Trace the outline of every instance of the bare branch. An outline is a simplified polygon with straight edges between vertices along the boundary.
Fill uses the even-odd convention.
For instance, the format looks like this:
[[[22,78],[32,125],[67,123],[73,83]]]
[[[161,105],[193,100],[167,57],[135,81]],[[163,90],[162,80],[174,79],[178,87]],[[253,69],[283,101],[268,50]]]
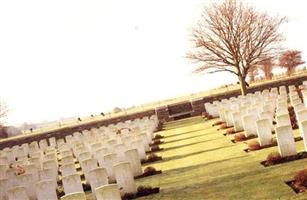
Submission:
[[[259,12],[253,7],[245,5],[241,1],[231,0],[226,0],[220,4],[213,4],[209,7],[205,7],[201,15],[201,18],[192,32],[192,40],[195,46],[187,55],[188,58],[201,64],[194,72],[206,72],[211,73],[225,71],[236,74],[239,78],[240,82],[244,82],[246,76],[250,71],[251,67],[256,66],[264,60],[275,56],[279,54],[281,50],[280,42],[284,40],[282,36],[278,31],[279,27],[286,21],[286,18],[272,17],[265,13]]]

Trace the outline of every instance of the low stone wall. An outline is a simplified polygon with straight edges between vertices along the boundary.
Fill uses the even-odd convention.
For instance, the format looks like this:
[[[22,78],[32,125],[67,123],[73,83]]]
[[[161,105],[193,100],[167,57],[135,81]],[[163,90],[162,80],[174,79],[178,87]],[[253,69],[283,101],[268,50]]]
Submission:
[[[214,101],[219,101],[223,99],[227,99],[241,95],[241,91],[238,89],[239,90],[234,90],[214,95],[208,96],[202,97],[204,98],[194,99],[189,102],[192,104],[193,110],[194,111],[192,115],[193,116],[201,115],[201,113],[206,111],[205,110],[204,103],[208,103],[207,102],[211,103]],[[279,80],[267,83],[266,83],[248,88],[248,93],[253,93],[257,91],[261,91],[270,88],[284,86],[295,85],[297,86],[302,85],[302,82],[307,80],[307,76],[302,76],[298,77],[290,77],[287,79],[283,80]],[[156,110],[157,116],[160,122],[166,122],[175,120],[171,117],[171,115],[166,105],[163,107],[156,108]],[[180,104],[186,104],[186,100],[184,102],[176,104],[177,108],[181,108]],[[178,113],[181,110],[177,110]]]
[[[11,147],[15,145],[20,145],[24,143],[30,143],[34,141],[38,141],[43,139],[47,139],[51,137],[55,137],[56,139],[65,138],[65,136],[69,135],[75,132],[86,130],[90,130],[91,128],[103,126],[107,126],[107,125],[125,121],[140,118],[147,116],[155,115],[155,110],[148,110],[146,111],[137,113],[108,119],[103,120],[94,122],[90,122],[85,124],[76,125],[71,127],[65,128],[60,129],[43,133],[30,135],[26,135],[22,137],[18,138],[8,138],[2,141],[0,141],[0,149],[2,149],[6,147]]]

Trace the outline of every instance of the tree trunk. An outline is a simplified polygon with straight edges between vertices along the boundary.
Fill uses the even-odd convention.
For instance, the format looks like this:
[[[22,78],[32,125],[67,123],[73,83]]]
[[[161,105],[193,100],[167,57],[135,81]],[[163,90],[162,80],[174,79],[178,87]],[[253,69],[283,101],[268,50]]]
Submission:
[[[287,70],[287,76],[291,76],[293,72],[293,68],[288,67]]]
[[[249,74],[250,82],[254,82],[255,81],[255,77],[253,72],[250,72]]]
[[[272,74],[271,72],[267,74],[267,78],[268,80],[272,80],[273,76],[273,72]]]
[[[238,76],[241,90],[241,93],[244,97],[247,93],[247,88],[246,84],[245,79],[242,75],[240,75]]]

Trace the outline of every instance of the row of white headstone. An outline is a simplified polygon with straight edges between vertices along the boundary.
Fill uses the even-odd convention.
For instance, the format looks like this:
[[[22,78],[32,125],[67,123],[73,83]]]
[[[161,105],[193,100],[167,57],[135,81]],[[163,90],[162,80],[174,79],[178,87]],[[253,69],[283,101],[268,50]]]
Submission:
[[[143,118],[98,128],[94,128],[89,131],[76,132],[61,139],[49,138],[49,143],[45,140],[30,143],[3,149],[0,153],[0,199],[9,200],[36,199],[40,200],[53,199],[57,199],[56,191],[58,181],[62,180],[65,195],[60,199],[83,199],[85,196],[80,175],[83,173],[85,177],[85,181],[90,184],[91,188],[97,199],[120,199],[120,196],[126,193],[135,193],[137,189],[133,178],[142,174],[141,159],[146,158],[146,153],[149,149],[149,145],[152,141],[153,133],[158,124],[157,116],[152,116]],[[23,165],[25,169],[25,174],[17,175],[16,165]],[[77,172],[76,163],[80,163],[81,172]],[[121,134],[118,134],[118,130],[121,130]],[[10,165],[16,166],[11,169]]]
[[[96,199],[99,200],[121,200],[121,196],[118,190],[118,185],[116,184],[107,184],[96,188],[95,191]],[[45,180],[39,182],[35,184],[36,191],[36,195],[35,199],[50,200],[58,200],[56,192],[52,189],[51,190],[50,186],[53,182],[50,180]],[[30,200],[29,194],[26,187],[19,186],[15,187],[8,190],[8,194],[7,198],[10,200]],[[74,192],[69,194],[62,197],[61,196],[61,200],[86,200],[86,197],[84,192]],[[3,200],[6,198],[7,197],[3,197]]]
[[[261,92],[250,93],[245,96],[233,97],[229,99],[224,99],[221,101],[215,101],[212,103],[206,103],[205,106],[207,112],[214,117],[219,117],[222,121],[226,122],[227,126],[233,126],[236,132],[244,131],[246,137],[254,136],[258,137],[258,140],[261,146],[271,145],[273,138],[272,132],[275,130],[279,151],[282,157],[286,156],[295,155],[296,153],[295,143],[292,131],[292,126],[290,117],[288,107],[293,106],[294,110],[301,135],[304,141],[305,149],[307,152],[307,82],[306,82],[298,88],[302,92],[303,100],[300,97],[295,86],[288,86],[289,93],[287,92],[287,88],[284,86],[277,88],[266,89]],[[272,125],[275,117],[276,125]]]

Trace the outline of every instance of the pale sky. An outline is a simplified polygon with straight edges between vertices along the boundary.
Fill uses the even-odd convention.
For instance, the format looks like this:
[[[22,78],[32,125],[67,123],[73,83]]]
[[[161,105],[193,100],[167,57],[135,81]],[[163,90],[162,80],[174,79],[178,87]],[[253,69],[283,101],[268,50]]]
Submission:
[[[190,30],[196,23],[203,5],[207,5],[210,0],[100,0],[54,0],[50,1],[38,0],[1,0],[0,5],[0,99],[6,101],[11,110],[7,120],[9,124],[15,124],[23,122],[37,122],[45,120],[55,120],[62,117],[81,116],[110,111],[115,107],[128,107],[205,90],[236,81],[235,77],[230,74],[222,74],[196,75],[191,73],[194,68],[184,57],[190,46],[189,38]],[[249,2],[273,15],[279,14],[289,17],[289,23],[282,29],[285,33],[287,40],[286,46],[306,52],[307,45],[307,15],[305,1],[273,0],[249,0]]]

